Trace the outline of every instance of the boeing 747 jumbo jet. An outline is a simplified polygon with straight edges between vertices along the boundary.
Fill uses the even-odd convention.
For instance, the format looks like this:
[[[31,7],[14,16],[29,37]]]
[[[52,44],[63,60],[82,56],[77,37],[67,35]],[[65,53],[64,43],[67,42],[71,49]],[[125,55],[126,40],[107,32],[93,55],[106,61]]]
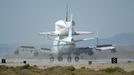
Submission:
[[[115,50],[115,47],[114,47],[110,45],[103,46],[103,49],[102,46],[97,46],[93,48],[87,47],[83,48],[85,47],[81,48],[76,48],[76,42],[84,41],[93,39],[95,38],[88,38],[77,40],[74,39],[73,36],[78,35],[85,35],[92,34],[92,32],[81,32],[75,31],[73,27],[74,27],[75,23],[73,20],[73,16],[71,14],[71,16],[69,19],[68,12],[68,6],[67,8],[66,15],[64,20],[60,20],[55,23],[55,31],[51,32],[42,32],[39,34],[44,35],[51,36],[55,36],[53,43],[53,47],[51,49],[45,48],[41,48],[38,50],[34,51],[34,52],[35,55],[38,55],[39,52],[41,52],[45,54],[46,55],[50,56],[50,61],[54,61],[54,60],[56,57],[58,61],[63,61],[63,57],[66,57],[69,62],[71,61],[74,56],[74,60],[77,61],[79,61],[79,58],[80,54],[84,53],[89,55],[93,55],[93,51],[94,49],[99,50],[99,51],[104,49],[107,50],[105,49],[110,50]],[[29,48],[31,49],[32,47],[32,50],[35,49],[36,48],[29,46],[31,47],[27,46],[21,46],[21,48]],[[18,49],[15,53],[17,54],[18,53]],[[30,51],[32,52],[33,52],[33,51]],[[111,47],[108,47],[109,46]]]

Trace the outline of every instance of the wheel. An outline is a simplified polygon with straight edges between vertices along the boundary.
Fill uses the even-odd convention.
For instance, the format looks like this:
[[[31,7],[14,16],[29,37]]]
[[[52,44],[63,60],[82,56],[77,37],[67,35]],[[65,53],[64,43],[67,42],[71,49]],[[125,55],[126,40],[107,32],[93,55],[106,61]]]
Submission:
[[[71,56],[68,56],[67,59],[68,62],[71,62],[72,58]]]
[[[75,56],[75,61],[78,62],[79,60],[79,56]]]
[[[54,57],[52,55],[50,58],[50,62],[54,62]]]

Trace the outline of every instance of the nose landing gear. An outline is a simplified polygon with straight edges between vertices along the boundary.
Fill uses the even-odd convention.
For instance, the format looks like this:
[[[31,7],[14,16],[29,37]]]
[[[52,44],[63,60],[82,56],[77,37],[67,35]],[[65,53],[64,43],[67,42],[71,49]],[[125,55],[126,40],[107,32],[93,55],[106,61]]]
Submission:
[[[70,56],[68,56],[67,59],[68,62],[71,62],[72,61],[72,57]]]
[[[75,61],[78,62],[79,60],[79,56],[75,56]]]
[[[54,57],[52,55],[50,58],[50,62],[54,62]]]

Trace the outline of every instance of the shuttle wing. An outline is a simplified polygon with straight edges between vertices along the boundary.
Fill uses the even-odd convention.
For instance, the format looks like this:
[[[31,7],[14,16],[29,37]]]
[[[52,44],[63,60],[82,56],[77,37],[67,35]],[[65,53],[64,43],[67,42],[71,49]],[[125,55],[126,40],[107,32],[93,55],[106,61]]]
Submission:
[[[56,31],[51,31],[53,32],[42,32],[39,34],[44,35],[48,35],[53,36],[55,36],[59,35],[54,32]]]
[[[92,32],[88,32],[76,31],[74,35],[82,35],[93,34]]]
[[[68,34],[67,33],[63,34],[65,33],[60,34],[55,32],[56,31],[51,31],[53,32],[42,32],[39,34],[44,35],[56,36],[60,35],[63,36],[67,36]],[[78,31],[80,32],[74,32],[73,35],[83,35],[94,34],[91,32],[82,32]]]

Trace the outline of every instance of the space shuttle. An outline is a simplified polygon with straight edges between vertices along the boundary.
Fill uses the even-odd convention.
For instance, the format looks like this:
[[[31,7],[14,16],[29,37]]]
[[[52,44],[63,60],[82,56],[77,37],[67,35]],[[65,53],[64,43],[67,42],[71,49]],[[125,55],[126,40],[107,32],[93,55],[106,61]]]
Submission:
[[[70,26],[67,24],[71,21],[69,16],[68,15],[69,11],[68,10],[68,4],[66,7],[66,11],[65,18],[63,20],[59,20],[55,22],[55,31],[49,32],[42,32],[39,34],[44,35],[57,36],[67,36],[68,35],[68,31],[70,30],[68,30]],[[83,35],[92,34],[92,32],[89,32],[77,31],[74,30],[75,22],[76,21],[72,20],[72,24],[73,28],[72,26],[73,30],[72,28],[72,33],[73,37],[75,35]]]

